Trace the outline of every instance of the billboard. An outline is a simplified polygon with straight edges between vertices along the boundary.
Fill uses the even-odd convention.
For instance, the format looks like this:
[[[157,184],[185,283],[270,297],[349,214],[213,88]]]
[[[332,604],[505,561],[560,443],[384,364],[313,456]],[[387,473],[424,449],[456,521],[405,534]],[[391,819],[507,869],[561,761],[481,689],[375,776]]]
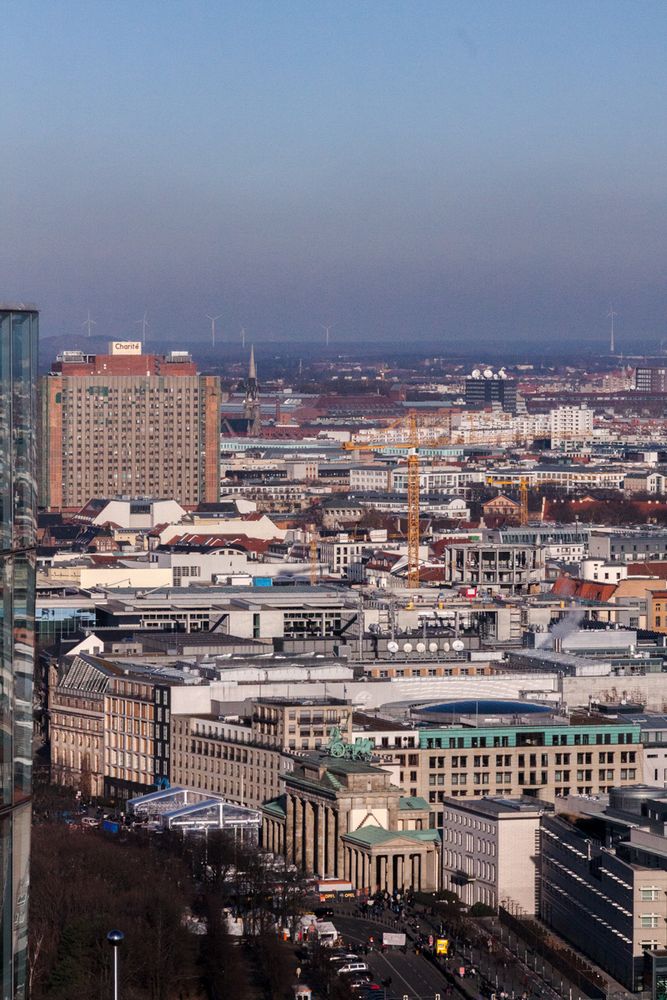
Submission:
[[[112,355],[141,355],[142,351],[142,346],[141,341],[114,341],[109,343],[109,353]]]
[[[402,947],[406,945],[406,933],[387,932],[383,932],[382,939],[383,946],[397,946]]]

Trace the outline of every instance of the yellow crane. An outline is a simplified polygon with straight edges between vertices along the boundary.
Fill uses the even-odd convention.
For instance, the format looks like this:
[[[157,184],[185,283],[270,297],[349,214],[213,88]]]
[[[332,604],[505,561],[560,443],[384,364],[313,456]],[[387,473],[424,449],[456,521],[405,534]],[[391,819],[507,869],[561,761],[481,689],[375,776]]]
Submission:
[[[528,502],[528,497],[530,486],[528,477],[521,476],[518,482],[520,505],[520,524],[524,525],[528,524],[529,517]],[[517,484],[516,480],[512,479],[501,479],[490,476],[486,476],[486,484],[494,486],[511,486],[516,488]]]
[[[407,449],[407,518],[408,568],[407,579],[409,588],[419,588],[420,505],[420,486],[418,449],[419,439],[416,416],[413,410],[408,415],[407,439],[402,442],[377,441],[360,443],[352,441],[344,442],[343,449],[351,451],[373,451],[392,448]]]

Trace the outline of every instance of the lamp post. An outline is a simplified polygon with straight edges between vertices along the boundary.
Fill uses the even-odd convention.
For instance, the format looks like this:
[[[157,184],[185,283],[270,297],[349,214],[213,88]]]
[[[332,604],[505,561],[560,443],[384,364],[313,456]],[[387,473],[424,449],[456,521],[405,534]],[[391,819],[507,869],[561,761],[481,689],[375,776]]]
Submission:
[[[118,950],[124,939],[124,935],[122,931],[118,930],[110,930],[107,935],[107,940],[111,946],[113,951],[113,1000],[119,1000],[118,965]]]

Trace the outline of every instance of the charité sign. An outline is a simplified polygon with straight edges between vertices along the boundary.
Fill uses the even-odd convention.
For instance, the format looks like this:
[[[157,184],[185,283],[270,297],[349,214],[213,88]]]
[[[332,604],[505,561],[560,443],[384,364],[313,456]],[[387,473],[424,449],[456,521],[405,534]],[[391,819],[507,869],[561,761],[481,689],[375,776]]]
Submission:
[[[141,355],[142,351],[142,346],[141,341],[114,341],[109,343],[109,353],[112,355]]]

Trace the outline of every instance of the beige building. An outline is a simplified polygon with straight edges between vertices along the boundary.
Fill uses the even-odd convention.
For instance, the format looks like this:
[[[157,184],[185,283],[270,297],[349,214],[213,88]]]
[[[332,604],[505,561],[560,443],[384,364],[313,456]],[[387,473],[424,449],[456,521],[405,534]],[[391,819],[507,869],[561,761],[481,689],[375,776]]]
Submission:
[[[251,702],[248,716],[231,719],[213,716],[173,716],[171,730],[171,779],[174,784],[221,795],[229,801],[257,808],[280,793],[284,785],[284,773],[292,769],[295,754],[314,750],[326,744],[332,728],[338,728],[346,739],[351,737],[352,709],[350,704],[332,699],[314,699],[297,703],[291,700],[269,698]]]
[[[526,795],[550,803],[569,794],[590,795],[604,794],[612,787],[632,785],[642,778],[643,750],[639,725],[603,716],[572,716],[570,721],[549,719],[545,722],[501,723],[488,724],[471,716],[460,724],[414,730],[413,746],[405,748],[405,735],[397,734],[401,744],[393,743],[382,726],[373,732],[372,723],[364,727],[364,736],[372,740],[381,766],[391,767],[397,781],[410,795],[423,797],[430,805],[430,826],[442,828],[446,799],[480,799],[484,797],[518,798]]]
[[[483,798],[470,800],[444,799],[442,838],[442,887],[456,893],[462,901],[469,906],[480,903],[495,909],[500,904],[517,906],[526,914],[536,914],[539,904],[537,893],[539,865],[540,819],[545,810],[537,801],[528,799]]]
[[[170,686],[173,682],[165,668],[154,674],[149,667],[120,665],[97,656],[81,653],[50,669],[49,704],[52,781],[75,787],[85,795],[122,799],[144,791],[169,777]]]

